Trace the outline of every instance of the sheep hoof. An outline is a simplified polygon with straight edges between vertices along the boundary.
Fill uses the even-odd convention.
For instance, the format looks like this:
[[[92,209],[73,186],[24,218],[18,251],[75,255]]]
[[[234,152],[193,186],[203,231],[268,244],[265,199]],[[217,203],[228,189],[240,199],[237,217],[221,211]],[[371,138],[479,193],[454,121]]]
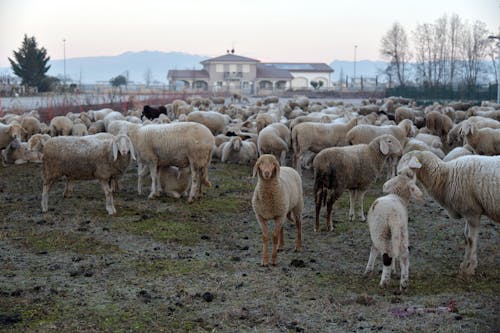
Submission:
[[[373,272],[372,270],[365,270],[364,275],[366,277],[371,277]]]

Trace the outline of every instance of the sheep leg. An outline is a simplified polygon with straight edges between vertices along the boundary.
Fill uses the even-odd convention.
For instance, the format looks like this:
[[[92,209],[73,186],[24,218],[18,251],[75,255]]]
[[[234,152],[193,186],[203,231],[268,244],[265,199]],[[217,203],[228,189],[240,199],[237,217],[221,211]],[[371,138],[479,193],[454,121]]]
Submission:
[[[160,190],[158,186],[159,182],[159,168],[157,163],[156,162],[152,162],[149,167],[150,172],[151,176],[151,192],[149,196],[148,195],[148,199],[153,199],[154,197],[159,195]]]
[[[284,151],[281,151],[281,154],[279,158],[280,160],[280,165],[283,166],[285,165],[286,159],[286,150],[282,150]]]
[[[331,194],[333,195],[330,195],[327,201],[327,212],[326,221],[327,231],[331,232],[332,230],[333,232],[332,214],[333,208],[334,203],[336,200],[335,194]]]
[[[66,180],[65,189],[63,195],[64,198],[70,198],[72,194],[73,190],[72,183],[68,179]]]
[[[366,276],[371,276],[372,273],[374,268],[374,265],[376,258],[379,254],[379,252],[376,247],[372,244],[368,261],[364,274]]]
[[[296,240],[295,251],[300,251],[300,250],[302,246],[302,231],[301,212],[299,211],[295,211],[294,214],[294,218],[296,226],[297,232]]]
[[[364,213],[364,198],[366,191],[358,191],[360,190],[356,191],[356,195],[359,205],[359,211],[358,215],[360,220],[362,221],[366,221],[366,219]]]
[[[101,180],[101,185],[104,191],[106,199],[106,209],[109,215],[111,215],[116,214],[116,210],[114,206],[112,192],[111,180]]]
[[[473,276],[477,267],[477,246],[480,216],[474,216],[474,217],[468,218],[465,225],[464,235],[465,239],[465,254],[464,259],[460,266],[460,274],[465,277],[469,276]]]
[[[148,168],[142,163],[138,162],[138,166],[137,168],[138,174],[137,191],[140,196],[142,193],[142,188],[143,178],[147,175],[148,171]]]
[[[200,176],[198,172],[192,163],[190,164],[191,172],[191,186],[190,191],[187,202],[192,203],[194,199],[194,198],[197,194],[198,188],[201,186],[200,181]]]
[[[294,152],[293,157],[293,159],[294,167],[298,173],[300,176],[301,174],[301,162],[302,154],[295,154]]]
[[[321,190],[316,193],[315,212],[315,224],[314,231],[319,233],[320,229],[319,217],[323,201],[325,195],[323,190]]]
[[[283,224],[283,217],[276,217],[275,219],[275,223],[273,232],[272,236],[273,240],[272,253],[272,265],[275,266],[276,264],[277,255],[277,251],[280,234],[282,232]]]
[[[44,182],[42,196],[42,200],[41,204],[42,208],[42,212],[44,213],[48,211],[48,204],[49,192],[53,184],[53,181],[49,181],[51,182]]]
[[[408,287],[409,281],[409,254],[408,247],[405,247],[400,250],[400,257],[399,259],[401,272],[400,283],[400,290],[402,291],[406,291]]]
[[[349,214],[349,220],[352,221],[354,220],[355,216],[355,202],[357,191],[355,190],[349,190],[350,203]]]
[[[268,229],[267,220],[266,220],[262,217],[258,215],[257,218],[261,227],[263,244],[263,250],[262,263],[261,261],[262,266],[268,266]]]
[[[283,251],[284,247],[284,227],[282,223],[279,234],[278,251]]]
[[[390,257],[387,253],[383,253],[383,269],[381,278],[379,286],[383,288],[389,285],[390,280],[391,276],[392,257]]]

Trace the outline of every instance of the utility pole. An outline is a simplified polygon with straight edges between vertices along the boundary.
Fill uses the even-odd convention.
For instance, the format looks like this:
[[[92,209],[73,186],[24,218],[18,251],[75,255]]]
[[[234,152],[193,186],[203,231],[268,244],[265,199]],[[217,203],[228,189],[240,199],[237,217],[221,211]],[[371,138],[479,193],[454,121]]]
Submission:
[[[497,39],[498,55],[497,68],[498,66],[497,73],[497,104],[500,104],[500,62],[500,36],[497,36],[491,35],[487,37],[489,38],[487,39]]]
[[[355,45],[354,48],[354,68],[353,81],[353,85],[355,85],[356,73],[356,59],[357,47],[359,46]]]
[[[63,58],[64,70],[63,85],[66,86],[66,57],[65,46],[66,40],[67,39],[63,38]]]

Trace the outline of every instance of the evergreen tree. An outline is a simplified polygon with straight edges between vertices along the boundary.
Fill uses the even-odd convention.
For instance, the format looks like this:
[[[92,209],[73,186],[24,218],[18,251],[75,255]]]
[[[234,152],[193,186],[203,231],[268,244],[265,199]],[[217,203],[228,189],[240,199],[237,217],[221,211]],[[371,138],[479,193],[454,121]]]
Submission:
[[[46,49],[42,47],[38,47],[35,37],[28,37],[25,33],[22,45],[18,51],[13,51],[14,59],[8,58],[9,61],[15,74],[22,79],[22,84],[28,85],[28,86],[40,88],[43,81],[46,77],[45,73],[49,70],[50,65],[46,65],[50,59],[47,55]]]

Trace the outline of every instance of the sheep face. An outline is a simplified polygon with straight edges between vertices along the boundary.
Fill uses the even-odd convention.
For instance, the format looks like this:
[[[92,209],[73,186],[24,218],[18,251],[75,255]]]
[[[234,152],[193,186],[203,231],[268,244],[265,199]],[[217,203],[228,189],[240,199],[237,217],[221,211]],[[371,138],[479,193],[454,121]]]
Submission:
[[[242,139],[239,137],[234,137],[231,140],[232,147],[235,152],[239,152],[241,148],[242,143]]]
[[[136,160],[134,148],[132,143],[129,137],[125,135],[120,135],[115,138],[114,138],[112,147],[113,149],[113,158],[115,161],[118,157],[118,154],[125,156],[130,152],[132,159]]]
[[[20,126],[16,124],[11,124],[9,130],[9,134],[12,139],[21,139],[23,133],[27,133],[27,131],[23,128]]]
[[[264,154],[258,159],[254,167],[253,172],[254,178],[258,174],[260,178],[267,180],[279,177],[280,167],[279,163],[275,156],[270,154]]]
[[[421,203],[423,203],[423,193],[416,184],[416,173],[410,168],[407,168],[400,170],[397,176],[392,178],[383,184],[383,193],[394,193],[399,194],[403,192],[408,193],[410,198],[412,198]],[[409,164],[415,168],[420,167],[421,165],[416,158],[413,158]]]
[[[379,146],[380,152],[384,155],[394,155],[401,156],[403,150],[401,145],[399,141],[394,137],[391,135],[384,135],[379,137]]]

